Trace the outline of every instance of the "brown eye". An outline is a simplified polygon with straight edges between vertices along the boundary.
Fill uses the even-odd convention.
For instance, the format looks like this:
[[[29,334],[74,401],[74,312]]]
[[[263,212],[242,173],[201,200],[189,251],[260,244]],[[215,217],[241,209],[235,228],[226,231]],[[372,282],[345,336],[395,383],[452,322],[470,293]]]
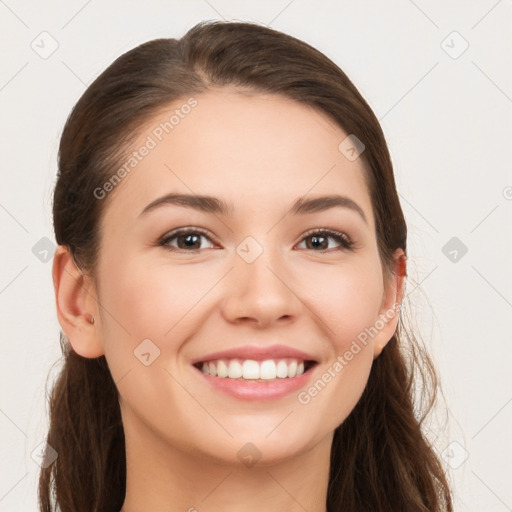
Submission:
[[[170,250],[182,250],[186,252],[195,252],[205,247],[200,247],[202,238],[209,240],[211,239],[204,231],[196,229],[184,228],[170,233],[163,238],[159,243],[159,245],[164,246]],[[176,245],[170,245],[175,239],[176,241]]]
[[[355,243],[344,233],[326,229],[311,231],[301,240],[306,243],[306,249],[321,253],[329,251],[351,250]],[[158,244],[169,250],[176,251],[193,252],[197,252],[206,247],[201,247],[201,239],[205,239],[211,242],[211,238],[205,231],[198,229],[186,228],[182,228],[165,235]],[[330,247],[330,240],[334,240],[338,247]]]
[[[345,233],[329,230],[318,230],[307,233],[303,240],[311,240],[310,243],[306,242],[306,248],[314,251],[315,252],[323,252],[331,249],[336,250],[350,250],[354,244],[350,238]],[[336,248],[329,247],[329,239],[335,240],[341,247]]]

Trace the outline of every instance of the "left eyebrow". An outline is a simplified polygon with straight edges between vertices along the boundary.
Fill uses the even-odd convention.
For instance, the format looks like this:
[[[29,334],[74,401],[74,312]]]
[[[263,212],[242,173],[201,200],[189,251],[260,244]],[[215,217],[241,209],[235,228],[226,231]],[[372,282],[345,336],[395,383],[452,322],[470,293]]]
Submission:
[[[344,207],[353,210],[361,216],[365,223],[368,223],[366,216],[362,208],[354,201],[348,197],[339,195],[331,195],[327,196],[323,196],[309,199],[306,200],[304,197],[299,198],[294,204],[291,209],[291,213],[295,215],[300,214],[314,213],[324,211],[336,207]]]
[[[156,199],[150,203],[144,208],[139,216],[141,216],[158,207],[166,205],[175,205],[194,209],[208,213],[218,214],[226,216],[230,215],[233,210],[233,206],[218,198],[211,196],[170,193]],[[366,224],[368,222],[365,213],[357,203],[348,197],[339,195],[329,195],[306,199],[303,196],[295,201],[290,210],[293,215],[300,215],[321,212],[336,207],[341,207],[350,209],[359,214]]]

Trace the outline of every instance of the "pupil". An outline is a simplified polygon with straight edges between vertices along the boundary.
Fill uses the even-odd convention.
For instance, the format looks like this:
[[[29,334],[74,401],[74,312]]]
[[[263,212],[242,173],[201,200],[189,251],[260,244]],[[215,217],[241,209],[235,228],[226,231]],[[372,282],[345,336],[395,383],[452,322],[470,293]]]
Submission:
[[[325,240],[325,237],[313,236],[312,239],[312,243],[314,247],[318,247],[323,244],[322,243],[318,243],[319,240]]]
[[[189,235],[185,237],[185,243],[187,247],[189,247],[195,243],[198,241],[193,239],[197,239],[197,236],[195,235]]]

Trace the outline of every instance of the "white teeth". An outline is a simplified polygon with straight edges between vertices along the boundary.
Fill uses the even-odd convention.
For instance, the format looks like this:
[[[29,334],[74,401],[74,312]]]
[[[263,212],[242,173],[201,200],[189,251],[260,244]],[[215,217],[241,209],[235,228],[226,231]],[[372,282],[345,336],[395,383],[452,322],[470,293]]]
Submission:
[[[236,379],[242,377],[243,373],[242,369],[242,365],[238,361],[234,360],[229,361],[228,372],[228,377],[232,379]]]
[[[288,366],[288,378],[296,376],[297,366],[297,361],[292,361]]]
[[[247,360],[243,362],[243,375],[242,375],[244,379],[259,379],[260,377],[260,370],[259,366],[257,362],[253,360]]]
[[[217,376],[221,378],[226,378],[228,375],[228,368],[224,361],[220,360],[219,360],[217,364]]]
[[[276,363],[272,360],[266,360],[261,363],[260,370],[260,378],[266,380],[271,380],[275,379],[277,374]]]
[[[288,377],[288,367],[285,360],[280,360],[277,366],[277,377],[281,378],[285,378]]]
[[[202,372],[207,375],[215,376],[223,378],[270,381],[279,378],[292,378],[304,374],[304,361],[300,361],[296,359],[285,359],[275,360],[271,359],[263,361],[231,359],[233,360],[222,360],[203,362],[202,367]]]

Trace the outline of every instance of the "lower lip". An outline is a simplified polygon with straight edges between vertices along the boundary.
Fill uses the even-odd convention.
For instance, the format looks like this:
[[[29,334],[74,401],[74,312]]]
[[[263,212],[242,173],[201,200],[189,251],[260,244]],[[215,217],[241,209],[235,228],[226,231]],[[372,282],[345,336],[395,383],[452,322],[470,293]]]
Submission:
[[[261,401],[278,399],[297,391],[306,385],[317,365],[316,363],[314,366],[300,376],[291,378],[277,378],[268,382],[248,381],[227,378],[221,378],[204,374],[200,369],[193,367],[208,384],[221,391],[238,399],[245,400],[259,400]]]

